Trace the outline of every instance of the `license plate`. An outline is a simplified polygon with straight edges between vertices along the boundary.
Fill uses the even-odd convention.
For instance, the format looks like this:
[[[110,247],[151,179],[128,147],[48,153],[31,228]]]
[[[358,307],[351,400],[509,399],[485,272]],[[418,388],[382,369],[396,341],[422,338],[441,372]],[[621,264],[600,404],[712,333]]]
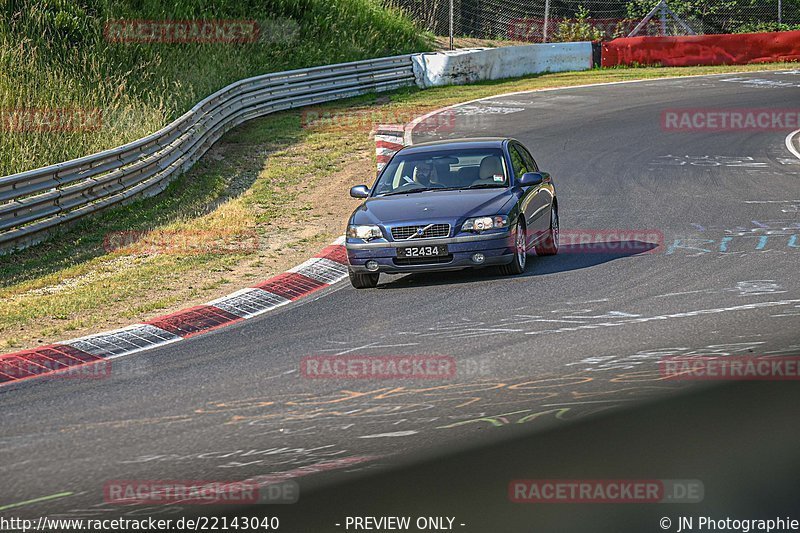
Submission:
[[[405,258],[420,257],[434,257],[448,255],[448,250],[446,245],[434,245],[432,246],[417,246],[401,247],[397,248],[397,257]]]

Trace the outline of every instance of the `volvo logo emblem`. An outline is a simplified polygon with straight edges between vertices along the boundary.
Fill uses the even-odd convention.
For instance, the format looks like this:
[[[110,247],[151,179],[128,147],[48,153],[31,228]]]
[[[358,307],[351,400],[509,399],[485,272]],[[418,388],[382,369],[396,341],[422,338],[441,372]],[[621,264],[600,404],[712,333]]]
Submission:
[[[422,237],[428,229],[435,225],[433,223],[426,226],[419,228],[415,232],[410,235],[405,239],[407,240],[415,238]]]

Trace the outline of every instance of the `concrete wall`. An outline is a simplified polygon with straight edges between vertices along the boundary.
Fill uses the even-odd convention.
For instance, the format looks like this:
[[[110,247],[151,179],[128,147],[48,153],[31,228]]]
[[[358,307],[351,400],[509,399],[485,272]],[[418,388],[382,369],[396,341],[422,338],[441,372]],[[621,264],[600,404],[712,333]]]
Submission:
[[[574,43],[552,43],[492,48],[467,49],[444,52],[420,54],[413,56],[412,60],[417,85],[422,88],[458,84],[466,84],[478,81],[517,77],[535,73],[586,70],[592,68],[592,42],[576,42]]]

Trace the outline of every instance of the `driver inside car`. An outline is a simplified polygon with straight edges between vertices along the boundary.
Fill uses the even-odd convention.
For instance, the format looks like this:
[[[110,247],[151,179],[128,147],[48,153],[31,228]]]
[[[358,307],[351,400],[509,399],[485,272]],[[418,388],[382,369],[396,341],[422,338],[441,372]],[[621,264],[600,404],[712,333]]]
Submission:
[[[413,179],[407,176],[403,176],[403,180],[407,183],[416,183],[424,187],[431,187],[432,184],[435,185],[437,173],[435,168],[431,161],[427,161],[423,160],[418,162],[415,166],[413,173]]]

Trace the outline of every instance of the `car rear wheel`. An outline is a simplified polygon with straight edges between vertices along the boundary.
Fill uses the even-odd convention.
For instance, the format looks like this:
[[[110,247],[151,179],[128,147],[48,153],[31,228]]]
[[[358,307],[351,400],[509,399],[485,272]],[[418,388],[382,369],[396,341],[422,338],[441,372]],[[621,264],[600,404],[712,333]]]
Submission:
[[[559,225],[558,210],[555,204],[551,209],[551,215],[550,226],[547,237],[539,245],[535,246],[535,251],[538,256],[548,256],[557,254],[559,246]]]
[[[515,251],[511,263],[501,266],[501,273],[505,275],[517,275],[524,272],[527,262],[527,236],[525,227],[523,222],[521,221],[517,223],[515,238]]]
[[[378,273],[363,273],[349,272],[349,278],[353,287],[357,289],[373,288],[377,286],[380,274]]]

